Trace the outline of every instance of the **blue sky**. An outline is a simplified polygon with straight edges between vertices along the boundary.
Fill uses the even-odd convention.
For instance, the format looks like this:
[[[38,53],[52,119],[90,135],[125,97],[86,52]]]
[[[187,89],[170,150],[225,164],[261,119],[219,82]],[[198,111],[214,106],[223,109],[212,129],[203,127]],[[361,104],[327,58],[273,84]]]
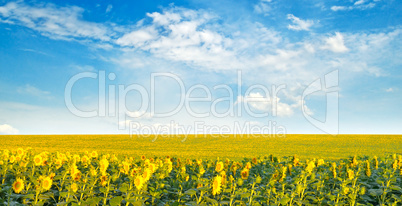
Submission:
[[[0,134],[72,134],[129,133],[133,122],[141,128],[156,128],[170,127],[169,133],[175,133],[179,127],[188,128],[189,133],[215,133],[220,130],[196,130],[194,124],[202,124],[208,127],[229,128],[226,132],[233,133],[235,124],[271,128],[263,133],[277,133],[279,129],[284,133],[361,133],[400,134],[402,130],[402,70],[402,26],[402,3],[396,0],[296,1],[263,0],[255,1],[109,1],[73,1],[65,2],[53,1],[0,1]],[[73,85],[69,91],[69,81]],[[77,113],[74,108],[84,112]],[[151,76],[156,75],[153,82]]]

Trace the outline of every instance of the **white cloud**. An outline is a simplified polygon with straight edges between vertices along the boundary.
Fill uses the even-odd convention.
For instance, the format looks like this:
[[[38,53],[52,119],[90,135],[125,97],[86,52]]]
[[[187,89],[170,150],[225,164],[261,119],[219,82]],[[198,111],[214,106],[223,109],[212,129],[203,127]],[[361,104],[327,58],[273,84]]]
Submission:
[[[19,131],[10,125],[6,124],[2,124],[1,126],[0,124],[0,134],[18,134],[19,132]]]
[[[141,28],[141,29],[134,31],[131,32],[127,34],[124,34],[123,36],[116,40],[116,43],[123,46],[142,46],[148,41],[156,39],[158,37],[158,33],[154,27],[150,26],[150,27]]]
[[[254,11],[257,13],[261,14],[268,15],[268,14],[272,9],[269,3],[273,0],[260,0],[257,5],[256,3],[254,6]]]
[[[342,69],[358,72],[366,72],[375,76],[384,75],[383,68],[377,66],[379,62],[393,50],[387,49],[396,38],[400,33],[396,32],[367,34],[363,33],[354,33],[316,34],[299,42],[292,42],[279,32],[260,23],[246,20],[230,25],[222,19],[209,11],[188,9],[177,7],[171,7],[158,12],[148,13],[145,18],[129,26],[120,26],[112,23],[106,24],[100,24],[83,20],[82,15],[83,9],[78,7],[57,7],[51,4],[31,6],[20,3],[9,3],[0,8],[0,16],[6,20],[10,20],[42,32],[42,34],[50,36],[59,36],[85,40],[104,39],[104,49],[118,51],[105,60],[124,68],[145,68],[152,69],[159,68],[163,65],[171,65],[194,69],[218,71],[223,72],[239,69],[246,70],[258,70],[262,75],[246,77],[253,80],[264,78],[264,82],[278,82],[303,83],[307,82],[318,74],[334,69]],[[288,18],[293,22],[288,29],[303,30],[309,30],[315,23],[310,20],[303,20],[289,13]],[[59,30],[44,26],[52,22],[59,26]],[[88,28],[92,31],[81,31],[77,28]],[[316,52],[321,49],[328,50],[333,52]],[[269,4],[274,2],[260,1],[260,3]],[[349,56],[344,55],[347,51]],[[357,5],[368,5],[364,3]],[[399,54],[394,52],[394,56]]]
[[[109,4],[107,7],[105,12],[108,13],[112,10],[113,6],[114,5]]]
[[[385,90],[387,92],[394,92],[394,89],[392,87]]]
[[[25,86],[17,88],[17,92],[21,94],[25,94],[38,97],[50,99],[52,98],[50,92],[41,90],[29,84],[26,84]]]
[[[364,1],[366,0],[359,0],[355,2],[354,5],[360,5],[366,2]]]
[[[327,49],[337,53],[340,53],[345,52],[349,50],[344,44],[344,38],[342,34],[336,31],[335,36],[329,37],[325,39],[325,43],[327,43],[321,48],[323,49]]]
[[[290,21],[291,20],[293,24],[289,24],[288,27],[288,29],[295,30],[297,31],[304,30],[308,31],[310,28],[310,27],[314,25],[314,21],[312,20],[301,20],[300,18],[296,17],[292,14],[288,14],[287,17]]]
[[[106,41],[110,40],[112,33],[106,26],[96,23],[82,20],[82,14],[84,10],[82,8],[74,6],[62,7],[57,7],[52,4],[42,4],[34,6],[27,5],[23,2],[10,2],[0,8],[0,17],[2,17],[4,21],[8,21],[23,25],[27,27],[40,32],[44,35],[48,36],[51,38],[67,39],[74,38],[91,38]]]
[[[128,111],[125,113],[130,117],[138,119],[147,119],[152,118],[152,116],[150,112],[140,111],[136,111],[132,112]]]
[[[96,71],[94,67],[90,65],[71,65],[71,68],[73,68],[81,72],[92,72]]]
[[[147,14],[152,20],[152,25],[143,26],[129,33],[124,35],[115,42],[123,46],[131,46],[149,52],[157,57],[173,61],[184,62],[189,65],[196,67],[200,67],[214,69],[228,69],[241,66],[241,63],[237,61],[236,54],[231,47],[231,40],[222,34],[208,28],[212,22],[214,16],[206,12],[178,8],[165,11],[161,13],[156,12]]]
[[[333,6],[332,5],[331,10],[336,11],[354,10],[356,9],[360,10],[364,10],[373,8],[377,5],[374,2],[378,2],[378,0],[373,0],[373,2],[369,2],[371,1],[369,0],[357,0],[352,4],[348,6]],[[352,0],[351,2],[353,2]]]
[[[235,103],[236,105],[242,103],[249,105],[252,108],[262,112],[270,112],[273,114],[271,115],[276,115],[282,117],[287,116],[291,116],[294,114],[294,110],[300,107],[300,102],[302,101],[297,101],[292,104],[288,104],[283,102],[281,102],[279,97],[274,97],[274,101],[273,99],[272,101],[270,97],[264,97],[261,93],[257,92],[252,92],[246,96],[238,96],[236,101]],[[272,103],[275,102],[275,104]]]
[[[336,11],[340,11],[349,9],[347,8],[349,7],[342,6],[333,6],[332,5],[331,10]]]

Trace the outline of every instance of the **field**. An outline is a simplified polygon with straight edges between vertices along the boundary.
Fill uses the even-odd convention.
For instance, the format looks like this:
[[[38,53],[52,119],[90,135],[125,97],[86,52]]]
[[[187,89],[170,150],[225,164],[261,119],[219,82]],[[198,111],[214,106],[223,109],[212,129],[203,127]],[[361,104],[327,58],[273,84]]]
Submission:
[[[281,138],[268,136],[248,137],[179,136],[173,137],[132,137],[120,135],[84,135],[20,136],[0,136],[0,205],[167,205],[398,205],[402,204],[402,157],[400,153],[402,144],[401,136],[393,135],[384,136],[372,135],[290,135]]]
[[[159,157],[168,155],[176,157],[196,159],[194,158],[201,158],[206,159],[227,158],[236,160],[240,160],[246,157],[250,158],[272,154],[280,157],[298,155],[301,159],[310,158],[321,158],[333,160],[350,157],[355,155],[362,156],[366,155],[371,156],[377,155],[378,156],[402,152],[402,135],[339,135],[335,136],[329,135],[288,135],[285,137],[274,137],[266,135],[259,135],[251,137],[243,136],[217,136],[191,135],[187,137],[181,136],[160,137],[162,136],[142,137],[123,135],[22,135],[11,136],[5,135],[0,137],[0,149],[11,149],[19,147],[25,148],[30,147],[37,151],[46,151],[53,152],[57,151],[66,152],[78,152],[91,151],[95,150],[100,152],[129,155],[136,157],[142,155]]]

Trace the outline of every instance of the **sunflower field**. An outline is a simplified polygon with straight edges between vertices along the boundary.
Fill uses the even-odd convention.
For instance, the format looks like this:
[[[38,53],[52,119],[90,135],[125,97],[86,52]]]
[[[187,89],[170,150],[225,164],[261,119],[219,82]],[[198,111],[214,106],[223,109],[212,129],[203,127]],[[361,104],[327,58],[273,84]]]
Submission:
[[[45,151],[38,153],[31,149],[19,148],[13,151],[3,150],[0,154],[0,205],[402,205],[402,156],[397,154],[381,157],[353,157],[336,161],[327,161],[323,159],[306,159],[302,160],[295,156],[279,158],[271,155],[235,161],[227,159],[182,159],[174,157],[135,157],[103,153],[94,151],[74,154],[56,152],[50,153]]]

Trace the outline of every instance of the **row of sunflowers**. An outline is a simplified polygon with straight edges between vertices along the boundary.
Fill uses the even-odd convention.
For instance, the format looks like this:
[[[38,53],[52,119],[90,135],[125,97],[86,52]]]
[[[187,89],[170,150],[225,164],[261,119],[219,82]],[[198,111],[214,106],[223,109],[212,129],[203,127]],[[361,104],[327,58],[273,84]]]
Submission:
[[[234,161],[227,159],[206,160],[198,159],[182,159],[174,157],[138,157],[120,156],[113,154],[99,154],[95,151],[76,154],[56,152],[37,152],[31,149],[19,148],[11,151],[3,150],[0,154],[0,205],[11,205],[145,205],[311,205],[402,205],[402,156],[397,154],[381,157],[353,157],[336,161],[326,161],[322,159],[301,160],[296,156],[279,158],[272,155],[249,159],[245,158],[241,161]]]

